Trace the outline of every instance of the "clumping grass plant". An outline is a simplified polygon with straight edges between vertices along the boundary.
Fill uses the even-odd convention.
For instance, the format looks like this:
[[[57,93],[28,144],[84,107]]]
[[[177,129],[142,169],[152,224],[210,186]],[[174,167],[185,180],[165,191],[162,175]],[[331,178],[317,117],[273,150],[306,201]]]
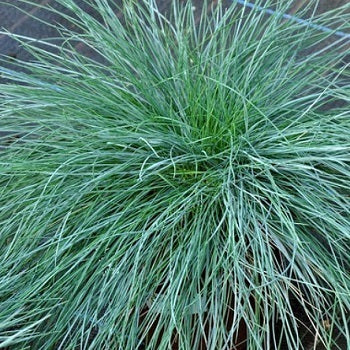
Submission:
[[[202,13],[190,5],[174,1],[170,12],[163,16],[154,1],[124,1],[122,11],[116,14],[113,2],[106,0],[87,1],[96,15],[82,10],[74,0],[55,0],[69,10],[60,15],[76,29],[58,28],[64,40],[61,44],[16,37],[35,57],[32,62],[16,62],[25,72],[1,68],[3,82],[0,86],[1,139],[0,166],[0,348],[19,349],[179,349],[183,350],[204,349],[305,349],[309,346],[302,334],[305,329],[312,335],[311,348],[321,344],[327,349],[337,348],[337,335],[344,336],[350,349],[349,311],[350,307],[350,157],[349,66],[345,57],[349,52],[349,37],[333,36],[329,33],[234,3],[227,9],[219,2],[211,7],[204,1]],[[306,11],[314,23],[345,31],[349,28],[349,5],[322,15],[314,13],[318,1],[310,1]],[[79,42],[99,52],[98,61],[85,57],[76,47]],[[286,12],[291,1],[255,3]]]

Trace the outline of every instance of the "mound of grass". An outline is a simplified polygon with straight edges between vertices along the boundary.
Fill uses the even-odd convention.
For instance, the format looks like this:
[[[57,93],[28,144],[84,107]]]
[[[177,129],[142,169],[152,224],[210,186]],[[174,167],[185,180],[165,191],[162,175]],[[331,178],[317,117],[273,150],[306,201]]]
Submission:
[[[25,68],[24,74],[1,68],[6,81],[0,85],[0,127],[2,131],[0,161],[0,346],[12,349],[250,349],[306,349],[300,329],[307,327],[313,336],[312,343],[336,348],[336,333],[345,336],[350,344],[348,313],[350,306],[350,154],[349,69],[346,60],[349,38],[340,37],[327,46],[319,46],[330,34],[235,4],[225,11],[221,2],[207,14],[207,2],[197,17],[191,4],[174,3],[169,17],[162,16],[153,0],[140,2],[126,1],[119,18],[108,0],[89,1],[99,19],[81,10],[74,0],[56,0],[73,13],[61,16],[76,26],[77,33],[61,28],[64,44],[37,43],[17,37],[35,57],[35,62],[16,62]],[[312,19],[318,25],[332,24],[345,31],[350,27],[348,6]],[[101,55],[98,62],[83,56],[76,48],[78,41],[93,48]],[[277,6],[282,13],[290,6],[289,0]],[[322,48],[307,55],[312,44]],[[296,309],[302,310],[303,320],[298,315]],[[310,12],[317,1],[310,1]]]

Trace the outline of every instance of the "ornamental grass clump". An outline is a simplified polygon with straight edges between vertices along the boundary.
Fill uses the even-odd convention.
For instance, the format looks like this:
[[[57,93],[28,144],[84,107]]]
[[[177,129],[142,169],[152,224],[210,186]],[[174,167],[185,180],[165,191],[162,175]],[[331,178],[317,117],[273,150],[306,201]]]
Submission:
[[[113,2],[102,0],[89,1],[94,16],[82,10],[74,0],[55,0],[69,10],[60,15],[76,29],[59,28],[64,41],[60,44],[16,37],[36,58],[29,62],[16,62],[24,71],[0,68],[4,79],[0,87],[1,138],[0,169],[0,347],[12,349],[189,349],[288,349],[337,348],[338,335],[350,341],[348,325],[350,302],[350,156],[349,67],[346,59],[350,38],[280,18],[292,2],[264,2],[264,6],[277,9],[278,13],[272,15],[234,3],[226,10],[221,2],[211,7],[204,2],[203,11],[174,1],[169,15],[162,15],[154,1],[125,1],[121,13],[116,14]],[[316,25],[331,25],[345,33],[349,27],[349,5],[323,15],[313,13],[318,1],[310,1],[307,11]],[[97,60],[90,59],[79,52],[77,43],[94,49],[100,55]]]

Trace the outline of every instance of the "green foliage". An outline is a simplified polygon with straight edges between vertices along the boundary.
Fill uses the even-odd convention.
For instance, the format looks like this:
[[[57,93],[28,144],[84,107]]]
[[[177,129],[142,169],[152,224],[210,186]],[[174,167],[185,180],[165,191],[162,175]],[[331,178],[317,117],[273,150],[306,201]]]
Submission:
[[[0,346],[15,349],[169,349],[175,341],[180,349],[233,349],[238,342],[237,335],[246,332],[247,349],[306,349],[294,305],[300,305],[315,343],[323,342],[326,348],[332,348],[336,334],[343,334],[350,341],[347,316],[350,305],[350,199],[349,195],[350,155],[349,69],[345,59],[350,42],[345,38],[320,46],[331,35],[233,4],[227,11],[220,3],[207,15],[207,2],[198,20],[190,3],[180,6],[176,1],[168,18],[162,15],[152,0],[142,2],[124,1],[123,18],[117,17],[108,0],[90,0],[100,20],[81,10],[73,0],[57,0],[76,15],[61,15],[76,26],[77,33],[61,28],[64,44],[36,43],[17,37],[36,58],[35,62],[17,62],[27,70],[22,74],[0,69],[8,81],[0,84],[0,129],[7,134],[1,138],[0,171]],[[334,23],[346,31],[349,23],[348,6],[312,19],[318,25]],[[101,55],[98,62],[81,55],[76,48],[78,41],[94,49]],[[321,47],[312,54],[306,53],[312,44]],[[291,3],[284,0],[279,9],[284,12]],[[311,10],[318,1],[309,1]]]

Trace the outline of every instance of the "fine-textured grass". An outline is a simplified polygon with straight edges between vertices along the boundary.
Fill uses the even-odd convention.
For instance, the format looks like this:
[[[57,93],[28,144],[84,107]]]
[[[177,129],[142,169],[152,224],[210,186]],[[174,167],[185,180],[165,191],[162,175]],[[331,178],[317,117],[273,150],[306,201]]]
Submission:
[[[23,37],[17,37],[35,57],[35,62],[19,63],[27,72],[19,73],[0,68],[7,81],[0,85],[1,140],[0,167],[0,346],[12,349],[172,349],[235,349],[245,339],[245,349],[305,349],[301,330],[308,328],[314,345],[323,343],[325,348],[337,348],[336,335],[343,335],[350,342],[348,323],[350,303],[350,155],[349,68],[346,62],[349,38],[338,38],[326,47],[320,45],[329,34],[234,4],[226,12],[220,3],[207,15],[207,2],[197,22],[191,3],[181,6],[175,1],[169,16],[163,17],[152,0],[142,2],[124,1],[123,18],[117,17],[108,0],[88,1],[101,18],[95,19],[79,9],[74,0],[56,0],[71,10],[72,15],[62,15],[76,26],[77,33],[60,28],[65,41],[59,45],[32,42]],[[311,19],[316,23],[348,31],[350,10],[348,6]],[[100,64],[83,56],[74,48],[78,41],[93,48],[101,55]],[[291,2],[277,2],[279,11],[286,11]],[[318,1],[309,1],[308,14],[312,13]],[[312,44],[323,48],[309,54]],[[272,1],[264,1],[265,6],[274,7]]]

